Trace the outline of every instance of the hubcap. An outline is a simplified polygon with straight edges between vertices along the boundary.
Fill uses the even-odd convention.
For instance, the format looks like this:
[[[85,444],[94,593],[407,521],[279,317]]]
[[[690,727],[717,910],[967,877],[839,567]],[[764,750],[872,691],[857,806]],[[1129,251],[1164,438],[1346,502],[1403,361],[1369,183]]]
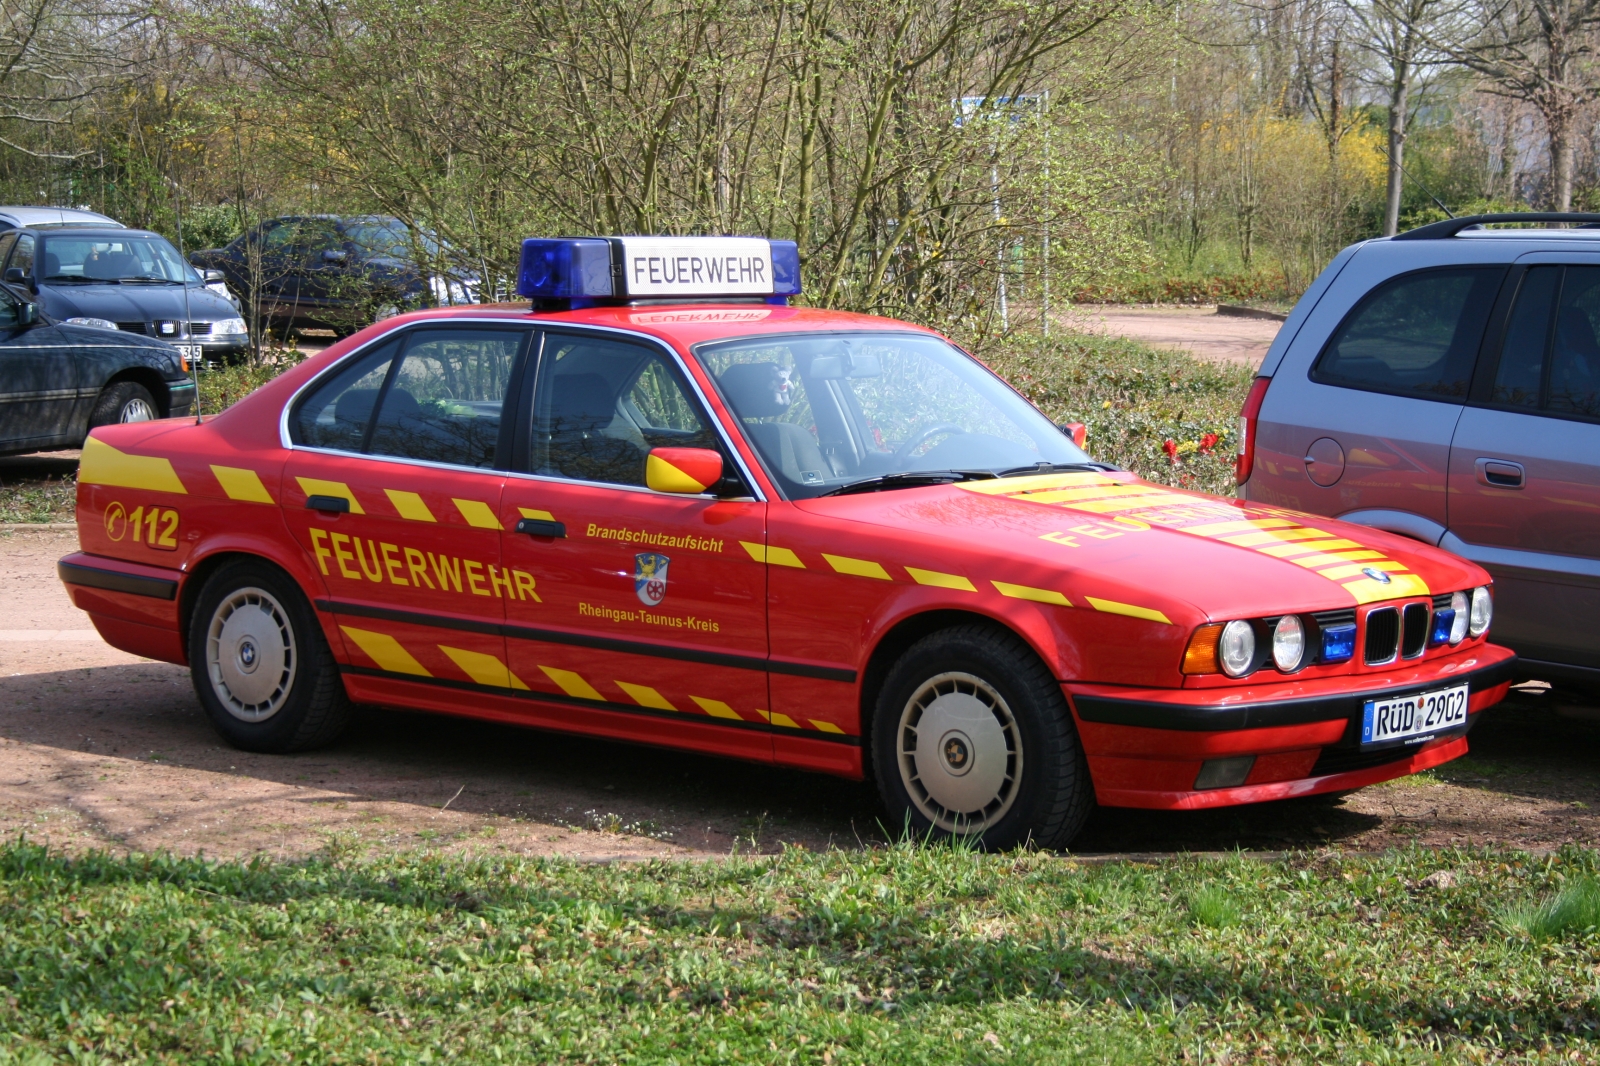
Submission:
[[[217,606],[208,629],[207,668],[214,693],[234,718],[253,723],[264,721],[279,711],[287,699],[294,679],[296,649],[293,631],[284,609],[272,595],[258,588],[241,588],[228,596]]]
[[[941,673],[923,683],[908,701],[902,713],[898,739],[899,765],[903,783],[917,809],[939,828],[952,833],[979,833],[1003,817],[1013,804],[1023,768],[1023,754],[1019,729],[1004,699],[987,681],[966,672]]]
[[[122,409],[120,419],[121,423],[136,423],[154,420],[157,416],[150,404],[141,398],[136,398],[127,402]]]

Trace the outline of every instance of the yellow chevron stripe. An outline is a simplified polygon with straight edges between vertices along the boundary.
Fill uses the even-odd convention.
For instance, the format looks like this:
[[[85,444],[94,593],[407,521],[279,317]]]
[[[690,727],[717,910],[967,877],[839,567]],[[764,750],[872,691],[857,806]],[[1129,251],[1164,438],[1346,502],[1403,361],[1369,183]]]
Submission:
[[[301,477],[295,477],[303,493],[308,497],[318,495],[342,498],[348,501],[351,514],[364,515],[364,510],[346,483]]]
[[[615,681],[619,688],[641,706],[650,708],[673,711],[678,709],[652,687]]]
[[[253,469],[211,465],[211,469],[228,499],[243,502],[253,502],[271,504],[275,502],[258,475]]]
[[[1332,534],[1308,527],[1299,527],[1237,535],[1224,536],[1219,539],[1227,543],[1245,547],[1332,538]]]
[[[385,489],[386,494],[400,516],[408,520],[428,522],[437,522],[436,518],[418,493],[403,490]]]
[[[715,717],[743,721],[742,717],[727,704],[723,702],[691,695],[691,699],[697,704],[709,715]]]
[[[1238,520],[1184,528],[1184,532],[1202,536],[1216,536],[1228,533],[1247,532],[1258,529],[1286,528],[1297,524],[1287,519],[1269,518]]]
[[[176,473],[171,461],[165,458],[134,455],[122,452],[91,435],[86,441],[81,452],[78,479],[80,483],[187,494],[186,489]]]
[[[976,588],[970,580],[963,576],[921,569],[907,566],[906,571],[918,584],[964,591],[975,592]]]
[[[604,697],[580,675],[571,671],[541,665],[539,669],[567,695],[595,701],[603,701]]]
[[[503,528],[492,509],[481,501],[453,498],[453,502],[469,525],[475,528],[499,530]]]
[[[1004,582],[995,580],[991,583],[1003,596],[1062,606],[1071,607],[1071,602],[1060,592]]]
[[[1417,574],[1393,574],[1390,583],[1386,584],[1365,577],[1343,583],[1343,588],[1353,596],[1359,605],[1383,600],[1426,595],[1430,594],[1429,586]]]
[[[519,507],[518,509],[521,517],[538,520],[549,521],[555,521],[554,517],[549,511],[531,508]]]
[[[512,673],[505,662],[493,655],[439,644],[440,649],[477,684],[523,691],[529,691],[529,687]]]
[[[808,719],[811,725],[818,730],[823,732],[842,735],[845,731],[831,722],[813,719]]]
[[[393,637],[388,634],[341,625],[341,629],[379,668],[389,672],[428,677],[434,676],[424,667]]]
[[[1099,611],[1121,615],[1171,625],[1171,621],[1160,611],[1093,597],[1086,597],[1089,604]]]
[[[837,573],[886,580],[892,580],[885,568],[877,562],[823,553],[823,557]]]
[[[757,543],[740,541],[741,544],[755,561],[763,563],[805,569],[804,564],[791,549],[770,546]]]

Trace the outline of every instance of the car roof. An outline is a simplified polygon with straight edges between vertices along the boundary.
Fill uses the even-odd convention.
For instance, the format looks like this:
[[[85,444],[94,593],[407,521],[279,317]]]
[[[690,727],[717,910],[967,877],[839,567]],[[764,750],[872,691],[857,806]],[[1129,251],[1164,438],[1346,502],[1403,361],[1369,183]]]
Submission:
[[[52,228],[71,225],[125,228],[122,223],[99,213],[74,208],[26,206],[0,206],[0,220],[10,221],[16,228]]]
[[[884,317],[819,308],[728,302],[690,302],[612,306],[566,311],[531,311],[524,302],[434,308],[401,316],[407,321],[489,317],[511,321],[529,321],[548,326],[577,325],[608,328],[655,337],[683,348],[708,341],[808,332],[908,332],[938,337],[937,332],[918,325]]]

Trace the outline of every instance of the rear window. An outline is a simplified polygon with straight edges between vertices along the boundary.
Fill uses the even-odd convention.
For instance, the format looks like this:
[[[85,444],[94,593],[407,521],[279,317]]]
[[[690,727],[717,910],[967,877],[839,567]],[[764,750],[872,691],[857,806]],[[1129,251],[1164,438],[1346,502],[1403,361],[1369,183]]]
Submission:
[[[1339,327],[1315,365],[1312,376],[1317,382],[1370,391],[1415,395],[1421,398],[1464,401],[1486,324],[1505,268],[1499,266],[1451,268],[1410,274],[1389,281],[1368,294]]]

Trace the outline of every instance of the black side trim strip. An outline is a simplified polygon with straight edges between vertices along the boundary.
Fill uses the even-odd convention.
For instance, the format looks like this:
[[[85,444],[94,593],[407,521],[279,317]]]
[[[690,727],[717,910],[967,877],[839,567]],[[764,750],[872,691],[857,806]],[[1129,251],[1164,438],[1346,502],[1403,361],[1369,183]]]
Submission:
[[[178,581],[136,575],[61,561],[58,565],[58,577],[65,583],[127,593],[170,601],[176,598]]]
[[[792,729],[759,722],[725,720],[604,701],[596,701],[559,694],[487,687],[470,682],[385,671],[380,669],[342,664],[339,668],[342,673],[385,678],[482,694],[487,691],[500,696],[657,718],[667,720],[804,738],[860,747],[860,737],[812,730]]]
[[[856,671],[791,663],[754,657],[664,646],[642,642],[570,633],[517,625],[510,625],[322,599],[314,601],[317,609],[326,612],[415,624],[616,652],[826,680],[854,684]]]
[[[1073,695],[1073,701],[1081,720],[1101,723],[1185,731],[1224,731],[1301,724],[1349,717],[1359,714],[1368,699],[1398,697],[1467,681],[1471,692],[1481,691],[1512,679],[1516,660],[1512,660],[1452,678],[1356,695],[1349,694],[1293,700],[1214,706],[1190,706],[1098,696]]]

